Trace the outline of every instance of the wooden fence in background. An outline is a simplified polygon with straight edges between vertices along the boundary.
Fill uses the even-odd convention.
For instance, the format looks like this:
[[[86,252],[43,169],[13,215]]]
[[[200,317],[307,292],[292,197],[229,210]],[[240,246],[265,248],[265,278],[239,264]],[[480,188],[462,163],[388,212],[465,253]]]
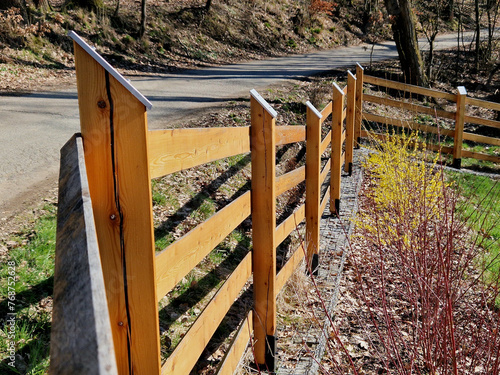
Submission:
[[[453,138],[453,146],[448,146],[435,142],[426,144],[428,149],[453,155],[453,167],[460,168],[462,158],[472,158],[500,163],[500,156],[466,150],[462,147],[465,140],[488,145],[500,146],[500,138],[475,134],[464,131],[465,124],[475,124],[500,129],[500,121],[491,120],[467,114],[467,107],[472,106],[488,110],[500,111],[500,103],[495,103],[468,97],[466,89],[462,86],[458,87],[456,95],[442,91],[405,84],[364,74],[363,68],[358,64],[356,71],[357,80],[355,133],[358,137],[375,137],[382,138],[386,135],[372,131],[362,130],[361,126],[362,120],[420,131],[423,135],[424,133],[436,135],[436,141],[439,136]],[[422,114],[430,116],[431,120],[424,123],[411,120],[403,120],[384,115],[375,114],[363,109],[363,103],[372,103],[382,106],[397,108],[399,110],[405,110],[415,115]],[[397,90],[402,98],[392,98],[388,95],[384,97],[363,93],[363,84],[369,84],[377,87],[381,90]],[[448,103],[453,106],[454,110],[445,110],[430,106],[429,102],[441,101],[439,107],[443,107]],[[447,120],[452,125],[447,128],[435,125],[441,120]],[[427,97],[427,106],[416,102],[419,97]],[[412,101],[405,100],[404,96],[412,95]]]
[[[93,361],[95,374],[189,374],[227,312],[249,280],[253,275],[253,309],[241,323],[232,344],[219,368],[221,374],[232,374],[251,339],[256,363],[269,372],[276,371],[276,297],[305,256],[308,272],[316,272],[319,261],[320,219],[330,197],[330,210],[336,215],[340,208],[341,167],[345,163],[347,172],[352,169],[354,130],[355,77],[349,73],[349,85],[343,90],[334,84],[331,102],[321,112],[307,102],[307,126],[276,126],[276,111],[255,91],[251,91],[251,127],[158,130],[148,132],[146,110],[151,104],[78,36],[71,32],[74,42],[80,115],[84,157],[80,146],[78,158],[62,152],[60,186],[61,198],[69,195],[74,198],[60,200],[56,263],[72,267],[56,267],[55,282],[56,296],[54,310],[65,314],[54,314],[51,356],[51,373],[73,373]],[[243,153],[251,153],[252,175],[251,190],[230,203],[159,253],[155,253],[152,211],[151,179]],[[164,363],[161,363],[158,302],[222,241],[252,214],[252,249],[223,284]],[[306,141],[306,165],[276,178],[276,146]],[[304,181],[306,185],[306,202],[276,227],[276,197]],[[306,225],[305,241],[298,246],[280,271],[276,273],[276,247],[305,219]],[[72,311],[77,308],[86,319],[75,335],[71,335]],[[321,126],[332,114],[332,127],[327,136],[321,139]],[[323,168],[321,162],[330,145],[331,154]],[[326,193],[321,196],[322,184],[331,176]],[[68,274],[79,277],[80,284],[69,282]],[[70,252],[65,250],[69,243],[74,249]],[[69,219],[67,213],[75,211]]]

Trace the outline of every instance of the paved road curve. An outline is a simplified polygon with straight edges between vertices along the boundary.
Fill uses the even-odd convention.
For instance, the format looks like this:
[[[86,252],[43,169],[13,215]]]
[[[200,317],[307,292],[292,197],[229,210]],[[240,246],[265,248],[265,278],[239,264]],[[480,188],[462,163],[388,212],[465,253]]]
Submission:
[[[265,60],[206,69],[185,71],[180,73],[151,76],[133,77],[132,84],[153,103],[153,107],[148,113],[150,129],[157,129],[181,119],[187,114],[192,115],[194,111],[217,106],[233,98],[246,97],[252,88],[259,90],[271,84],[284,80],[311,75],[334,68],[352,66],[357,62],[366,65],[370,60],[371,45],[361,45],[301,55]],[[79,123],[76,86],[64,90],[20,96],[0,96],[0,219],[9,215],[11,210],[39,190],[54,186],[57,178],[60,148],[74,133],[79,131]],[[397,57],[397,53],[394,43],[388,42],[376,45],[372,57],[374,61]],[[449,48],[456,46],[456,35],[445,35],[437,39],[437,48]],[[421,48],[425,49],[425,42],[421,40]],[[466,36],[471,39],[472,34]]]

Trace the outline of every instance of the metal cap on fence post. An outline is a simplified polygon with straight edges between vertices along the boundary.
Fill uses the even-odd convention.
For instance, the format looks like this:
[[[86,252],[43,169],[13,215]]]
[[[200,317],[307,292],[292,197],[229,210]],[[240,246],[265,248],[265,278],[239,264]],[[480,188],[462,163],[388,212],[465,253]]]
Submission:
[[[348,173],[350,177],[352,175],[353,159],[354,137],[355,113],[356,85],[356,77],[348,70],[347,91],[347,103],[346,126],[345,155],[345,160],[344,171]]]
[[[456,106],[456,112],[455,129],[454,136],[453,159],[453,167],[460,169],[461,165],[462,146],[463,140],[464,125],[464,121],[466,101],[467,92],[464,86],[459,86],[458,90]]]
[[[356,65],[356,82],[355,105],[354,137],[356,145],[356,148],[360,148],[361,136],[362,110],[363,91],[364,69],[358,62]]]
[[[306,228],[307,263],[309,268],[314,275],[318,275],[320,235],[320,219],[321,215],[320,208],[321,168],[321,131],[322,115],[309,101],[306,103],[307,109],[306,148],[306,199],[305,206]]]
[[[333,84],[332,115],[332,130],[331,153],[331,174],[330,183],[331,187],[330,206],[330,210],[332,214],[339,215],[340,209],[340,197],[342,154],[342,137],[344,117],[343,113],[344,97],[344,93],[335,82]]]
[[[69,34],[74,41],[80,119],[90,191],[102,264],[118,370],[120,374],[160,374],[160,354],[159,323],[154,262],[155,258],[151,190],[147,145],[147,124],[146,109],[152,105],[99,55],[73,32]]]
[[[276,221],[276,209],[275,178],[276,161],[275,118],[277,114],[256,91],[251,90],[251,150],[252,172],[252,216],[254,307],[253,321],[255,359],[260,368],[274,373],[276,369],[276,272],[276,247],[275,243]]]

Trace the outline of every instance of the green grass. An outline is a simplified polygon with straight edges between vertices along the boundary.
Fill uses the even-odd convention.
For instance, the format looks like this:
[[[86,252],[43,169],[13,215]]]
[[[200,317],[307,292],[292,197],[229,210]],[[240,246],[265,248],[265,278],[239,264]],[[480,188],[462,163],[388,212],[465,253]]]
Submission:
[[[0,269],[0,315],[3,320],[2,328],[0,332],[0,353],[2,360],[0,364],[0,374],[43,374],[47,372],[49,361],[49,356],[52,300],[56,226],[55,206],[49,204],[43,208],[47,212],[37,220],[32,227],[24,230],[8,239],[11,248],[6,258],[2,262]],[[8,357],[9,333],[14,333],[15,351],[15,369],[8,365]],[[11,332],[5,322],[10,313],[15,313],[15,332]],[[15,273],[15,285],[9,287],[9,277]],[[14,300],[10,302],[7,297],[10,291],[15,290]],[[15,264],[15,270],[8,265]]]
[[[467,223],[479,236],[478,240],[485,252],[484,256],[485,266],[492,275],[498,275],[500,271],[500,230],[500,180],[495,180],[491,178],[467,173],[449,172],[449,174],[455,182],[460,195],[464,198],[463,205],[459,207],[461,216],[467,219]]]

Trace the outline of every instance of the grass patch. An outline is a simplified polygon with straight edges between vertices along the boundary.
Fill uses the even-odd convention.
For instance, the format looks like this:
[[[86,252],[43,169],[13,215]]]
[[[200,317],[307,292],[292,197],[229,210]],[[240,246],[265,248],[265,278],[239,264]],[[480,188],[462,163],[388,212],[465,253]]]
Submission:
[[[0,314],[2,321],[2,328],[0,332],[0,353],[2,360],[0,364],[0,373],[5,374],[43,374],[47,372],[49,363],[49,357],[53,283],[56,228],[56,206],[47,204],[44,208],[45,214],[35,221],[33,226],[25,229],[11,237],[6,243],[10,249],[0,267],[0,291],[2,298],[0,302]],[[14,334],[15,350],[15,367],[9,366],[9,334]],[[16,279],[14,284],[15,294],[9,305],[9,284],[12,273]],[[13,331],[7,323],[7,319],[12,317],[9,313],[14,313],[15,322]],[[15,271],[8,265],[15,265]]]
[[[500,274],[500,263],[498,259],[500,255],[500,185],[499,181],[488,177],[468,173],[448,172],[448,176],[456,183],[454,185],[464,199],[461,206],[459,207],[461,216],[467,219],[467,222],[479,237],[478,241],[485,251],[484,258],[484,264],[493,279],[497,279]]]

